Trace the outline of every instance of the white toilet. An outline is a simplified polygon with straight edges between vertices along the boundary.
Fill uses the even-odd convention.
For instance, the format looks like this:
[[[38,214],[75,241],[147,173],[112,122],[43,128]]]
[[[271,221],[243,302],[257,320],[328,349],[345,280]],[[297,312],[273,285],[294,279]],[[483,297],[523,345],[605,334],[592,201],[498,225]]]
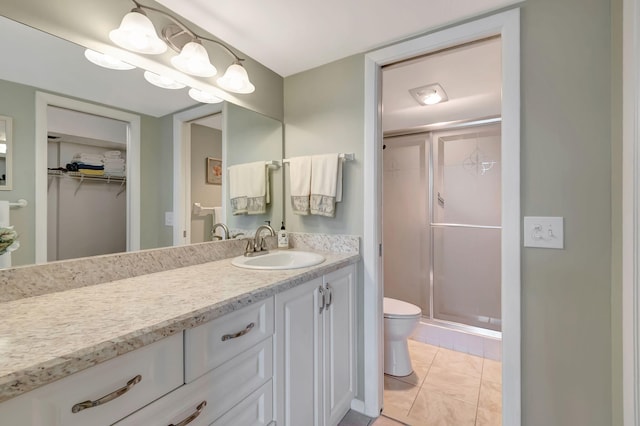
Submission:
[[[407,376],[413,372],[409,354],[407,340],[418,324],[421,316],[421,310],[418,306],[402,301],[390,298],[384,297],[383,303],[384,317],[384,373],[389,375],[398,376]]]

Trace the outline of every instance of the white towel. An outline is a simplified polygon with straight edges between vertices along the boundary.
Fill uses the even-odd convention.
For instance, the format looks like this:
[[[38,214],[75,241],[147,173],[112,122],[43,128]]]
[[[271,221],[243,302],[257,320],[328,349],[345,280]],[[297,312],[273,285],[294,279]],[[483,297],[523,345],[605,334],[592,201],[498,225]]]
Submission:
[[[336,201],[341,201],[342,197],[342,180],[341,163],[338,152],[331,154],[312,156],[311,179],[310,212],[311,214],[331,217],[335,217],[335,205]]]
[[[228,168],[229,174],[229,193],[232,211],[232,215],[251,214],[266,214],[266,204],[270,202],[269,192],[269,181],[268,168],[265,161],[255,162],[231,166]]]
[[[115,151],[108,151],[104,152],[104,157],[107,159],[117,159],[121,157],[121,152],[117,150],[113,150]]]
[[[94,165],[98,166],[103,164],[104,157],[100,154],[81,153],[77,153],[73,156],[72,161],[79,162],[89,165]]]
[[[222,223],[224,222],[224,218],[222,216],[222,207],[220,206],[215,206],[217,207],[213,207],[213,223]]]
[[[290,192],[292,209],[294,214],[301,215],[308,215],[310,211],[309,203],[310,199],[311,181],[311,157],[308,156],[290,158],[289,163]]]

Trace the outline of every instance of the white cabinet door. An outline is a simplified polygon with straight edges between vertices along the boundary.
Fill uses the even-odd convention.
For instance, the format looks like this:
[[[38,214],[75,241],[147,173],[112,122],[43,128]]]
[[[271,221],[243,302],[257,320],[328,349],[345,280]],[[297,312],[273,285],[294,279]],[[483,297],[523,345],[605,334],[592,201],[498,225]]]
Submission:
[[[355,306],[355,268],[351,266],[328,274],[324,277],[326,307],[323,315],[324,319],[324,412],[326,425],[337,425],[349,409],[355,393],[355,323],[356,319]]]
[[[319,278],[276,295],[276,371],[276,423],[282,426],[322,426],[320,388],[322,374],[321,365],[321,320],[320,309],[323,309],[323,298],[320,293],[323,285],[322,279]]]
[[[350,266],[276,295],[276,356],[276,419],[278,425],[293,426],[335,426],[349,409],[355,393],[355,268]]]

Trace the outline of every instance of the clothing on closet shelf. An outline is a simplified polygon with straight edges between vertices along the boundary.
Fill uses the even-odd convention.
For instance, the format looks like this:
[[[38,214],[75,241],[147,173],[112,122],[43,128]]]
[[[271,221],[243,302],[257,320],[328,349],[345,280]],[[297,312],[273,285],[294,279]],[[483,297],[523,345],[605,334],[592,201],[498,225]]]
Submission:
[[[72,162],[80,163],[82,164],[96,166],[102,166],[104,157],[100,154],[77,153],[72,157]]]

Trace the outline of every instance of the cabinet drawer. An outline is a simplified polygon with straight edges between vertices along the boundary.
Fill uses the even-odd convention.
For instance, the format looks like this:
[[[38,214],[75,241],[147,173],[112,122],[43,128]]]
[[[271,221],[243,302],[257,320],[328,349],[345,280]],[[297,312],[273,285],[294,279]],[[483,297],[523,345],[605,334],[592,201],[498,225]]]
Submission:
[[[213,426],[263,426],[270,425],[273,419],[273,385],[271,380],[270,380],[223,416],[210,425]]]
[[[5,424],[48,426],[53,425],[76,426],[97,425],[109,425],[176,388],[183,384],[183,334],[179,333],[175,335],[100,364],[8,401],[0,405],[0,423]],[[71,408],[86,401],[107,400],[104,397],[126,387],[137,375],[142,380],[129,386],[129,390],[103,404],[83,409],[74,413]]]
[[[264,341],[246,351],[196,380],[178,389],[119,422],[116,426],[162,425],[177,424],[198,411],[198,416],[188,425],[192,426],[209,425],[257,389],[267,382],[271,383],[273,359],[272,354],[272,337]]]
[[[231,313],[195,328],[185,331],[185,380],[187,384],[273,334],[274,323],[273,314],[273,298],[269,298],[255,304]]]

